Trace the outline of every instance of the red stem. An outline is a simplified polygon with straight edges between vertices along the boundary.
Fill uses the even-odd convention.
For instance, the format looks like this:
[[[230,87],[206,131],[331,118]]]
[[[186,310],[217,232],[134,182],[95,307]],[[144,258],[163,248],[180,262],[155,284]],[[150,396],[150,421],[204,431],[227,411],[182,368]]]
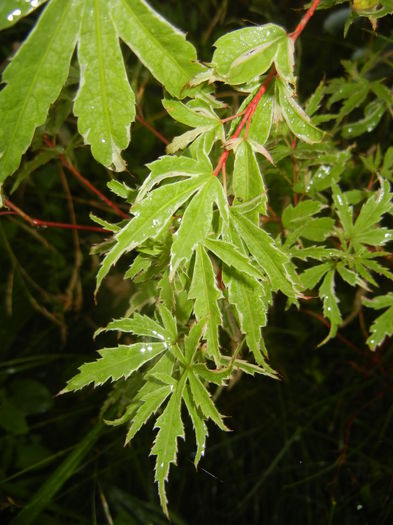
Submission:
[[[243,113],[244,113],[243,117],[230,139],[238,138],[243,128],[247,124],[246,133],[251,120],[251,119],[256,110],[258,103],[266,91],[271,81],[277,73],[273,67],[267,78],[258,91],[258,92],[249,104]],[[317,8],[321,0],[314,0],[294,31],[288,36],[295,42],[302,32]],[[213,173],[214,176],[218,176],[221,171],[226,164],[229,154],[229,150],[225,150],[220,157],[217,165]]]
[[[136,120],[138,121],[145,127],[150,131],[162,142],[166,145],[170,144],[168,139],[167,139],[159,132],[152,126],[140,115],[136,115]]]
[[[9,200],[5,199],[5,203],[7,207],[14,211],[10,212],[1,212],[1,215],[11,214],[20,216],[22,218],[32,226],[37,227],[50,227],[66,229],[79,230],[92,231],[102,233],[106,233],[111,231],[100,227],[79,225],[77,224],[64,223],[49,221],[45,221],[35,218],[33,218],[25,212],[15,205]]]
[[[75,177],[93,193],[98,196],[98,198],[105,202],[116,214],[124,219],[129,220],[129,215],[124,212],[113,202],[102,193],[88,180],[79,173],[79,172],[64,155],[59,155],[59,159],[64,167],[68,169]],[[47,145],[52,148],[54,147],[54,144],[49,138],[44,136],[44,140]]]
[[[305,14],[296,28],[290,35],[290,36],[294,42],[295,42],[302,32],[312,16],[313,16],[321,0],[313,0],[312,4],[311,5]]]

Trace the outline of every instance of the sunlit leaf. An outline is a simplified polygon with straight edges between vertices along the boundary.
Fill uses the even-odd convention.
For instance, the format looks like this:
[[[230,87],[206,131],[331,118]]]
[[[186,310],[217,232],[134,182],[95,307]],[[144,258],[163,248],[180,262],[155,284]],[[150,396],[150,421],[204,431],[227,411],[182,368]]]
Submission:
[[[197,61],[195,48],[185,39],[184,34],[160,16],[143,0],[111,0],[111,12],[114,23],[121,38],[131,49],[172,96],[183,98],[187,94],[186,85],[193,77],[205,69]]]
[[[78,128],[86,143],[91,145],[93,155],[100,163],[117,171],[125,170],[125,165],[120,152],[128,146],[130,139],[130,125],[135,117],[135,98],[128,81],[118,40],[111,18],[112,10],[106,0],[85,0],[81,32],[78,47],[78,57],[81,71],[80,88],[76,96],[74,107],[74,112],[78,117]]]
[[[219,350],[218,327],[221,323],[221,314],[217,302],[222,294],[216,287],[214,271],[210,260],[204,248],[200,244],[196,251],[196,258],[192,282],[189,294],[189,299],[195,299],[194,310],[196,316],[199,321],[206,319],[206,328],[205,336],[207,340],[207,348],[209,355],[213,357],[217,365],[219,361]]]
[[[37,24],[27,40],[21,46],[11,62],[5,70],[2,79],[6,86],[0,93],[0,112],[1,116],[0,129],[0,184],[19,167],[22,154],[26,151],[32,140],[35,129],[44,123],[50,106],[57,98],[68,74],[71,58],[74,50],[80,27],[81,12],[82,4],[79,0],[52,0],[46,7]]]

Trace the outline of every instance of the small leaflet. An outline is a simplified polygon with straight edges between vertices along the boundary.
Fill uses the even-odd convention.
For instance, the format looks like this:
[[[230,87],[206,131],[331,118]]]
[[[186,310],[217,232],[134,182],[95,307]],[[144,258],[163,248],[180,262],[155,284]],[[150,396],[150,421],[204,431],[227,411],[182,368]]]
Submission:
[[[371,333],[367,341],[368,346],[373,350],[382,344],[386,337],[393,335],[393,293],[389,293],[383,296],[377,296],[372,299],[364,298],[363,303],[365,306],[376,310],[386,309],[386,311],[379,315],[373,322],[370,328]]]
[[[290,130],[300,139],[310,144],[320,142],[323,137],[323,132],[313,125],[310,118],[296,102],[287,86],[282,81],[277,81],[276,85],[278,89],[279,103],[282,114]]]
[[[216,280],[211,261],[204,248],[200,244],[196,251],[196,258],[191,286],[189,293],[189,299],[195,299],[194,310],[198,322],[206,318],[205,337],[207,341],[207,349],[208,353],[215,361],[218,367],[220,354],[219,347],[218,328],[222,321],[221,313],[218,306],[218,300],[222,295],[216,285]]]
[[[285,30],[277,25],[269,23],[261,26],[243,28],[226,34],[215,42],[216,49],[213,55],[212,64],[217,74],[230,84],[234,85],[246,83],[268,71],[274,61],[277,71],[286,81],[293,82],[293,46]]]
[[[101,358],[94,362],[83,364],[79,369],[79,373],[71,379],[60,393],[64,393],[81,389],[93,382],[95,387],[103,384],[110,379],[114,381],[119,379],[128,377],[146,363],[163,352],[166,348],[164,343],[159,343],[137,343],[130,345],[120,345],[115,348],[106,348],[99,351]]]

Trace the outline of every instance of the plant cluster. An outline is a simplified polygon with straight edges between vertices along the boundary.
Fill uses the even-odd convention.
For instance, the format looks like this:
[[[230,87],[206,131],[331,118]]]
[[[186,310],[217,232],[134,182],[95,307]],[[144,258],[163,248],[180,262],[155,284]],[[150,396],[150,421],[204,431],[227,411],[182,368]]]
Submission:
[[[165,89],[162,105],[170,118],[188,129],[168,143],[165,154],[147,165],[149,175],[135,187],[115,177],[107,186],[128,204],[129,214],[100,193],[121,219],[116,224],[92,215],[99,227],[114,235],[94,247],[94,254],[103,255],[97,277],[96,298],[104,278],[120,259],[128,261],[124,277],[137,286],[125,315],[95,332],[116,331],[123,340],[117,347],[101,349],[99,360],[83,364],[61,393],[115,381],[114,390],[102,411],[104,418],[109,405],[116,403],[117,417],[107,422],[112,425],[128,424],[127,444],[152,416],[157,432],[151,452],[156,458],[155,476],[163,509],[168,513],[165,487],[171,464],[176,464],[179,438],[184,438],[185,411],[190,417],[196,440],[195,466],[205,453],[209,419],[225,432],[229,429],[212,396],[212,388],[229,386],[242,374],[279,377],[270,364],[263,334],[275,297],[285,298],[287,308],[301,308],[318,298],[329,330],[321,345],[336,336],[338,329],[366,307],[377,311],[366,340],[370,350],[376,350],[393,332],[393,292],[384,293],[393,276],[388,246],[391,241],[393,147],[376,143],[370,152],[362,150],[363,138],[381,129],[390,130],[393,104],[391,88],[380,71],[393,66],[380,51],[343,63],[345,76],[321,82],[302,108],[297,97],[296,43],[317,8],[329,8],[344,2],[313,0],[293,33],[274,23],[240,28],[218,38],[210,63],[198,63],[196,50],[178,30],[142,0],[49,0],[34,29],[3,73],[4,87],[0,93],[0,182],[16,171],[34,136],[42,147],[33,159],[26,159],[15,180],[14,190],[37,168],[58,157],[65,168],[76,171],[70,160],[75,143],[56,146],[56,115],[47,121],[48,111],[66,85],[75,46],[81,75],[73,106],[79,132],[95,159],[110,170],[121,171],[126,167],[121,153],[130,143],[130,125],[136,117],[136,98],[127,76],[120,40],[131,50]],[[353,3],[346,29],[360,16],[369,18],[375,28],[378,19],[393,12],[391,0]],[[44,2],[6,1],[0,11],[3,27],[9,26]],[[33,225],[55,226],[29,217],[5,195],[3,205]],[[222,102],[226,89],[242,99],[236,108]],[[340,304],[340,292],[343,288],[354,304]],[[65,116],[71,111],[71,103],[64,105]]]

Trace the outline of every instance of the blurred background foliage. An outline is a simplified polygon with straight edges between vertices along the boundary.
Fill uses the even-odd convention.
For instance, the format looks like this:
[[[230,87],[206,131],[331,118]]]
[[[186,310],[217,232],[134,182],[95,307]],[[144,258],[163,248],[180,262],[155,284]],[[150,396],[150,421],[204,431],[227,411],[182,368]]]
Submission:
[[[271,311],[265,337],[273,365],[280,373],[282,380],[240,378],[226,394],[216,393],[221,413],[230,414],[228,424],[233,432],[227,435],[212,428],[206,453],[197,472],[193,467],[194,442],[181,443],[178,468],[172,468],[169,495],[172,521],[177,524],[221,523],[252,524],[388,524],[393,522],[392,429],[393,348],[390,339],[374,354],[367,349],[363,332],[372,319],[368,310],[354,317],[327,346],[316,348],[327,332],[316,300],[297,313],[285,311],[284,301],[277,300]],[[54,397],[81,363],[91,360],[98,346],[91,337],[96,329],[124,312],[133,293],[133,303],[149,303],[149,287],[134,288],[115,271],[107,279],[97,305],[92,302],[98,259],[89,253],[91,246],[106,239],[102,233],[51,228],[37,230],[16,216],[0,216],[0,360],[0,512],[2,523],[83,524],[147,525],[165,523],[153,485],[152,460],[148,456],[153,428],[147,426],[129,447],[123,448],[123,432],[100,424],[99,410],[111,390],[110,384],[94,392],[91,388],[75,395]],[[76,134],[76,125],[70,113],[78,72],[74,67],[47,124],[39,130],[19,172],[6,188],[13,202],[30,215],[46,220],[91,225],[90,211],[111,221],[111,211],[65,170],[56,158],[61,150],[43,148],[43,133],[56,133],[60,149],[65,147],[74,164],[101,192],[110,195],[106,185],[113,175],[95,162]],[[297,51],[298,97],[304,102],[322,81],[346,75],[341,61],[362,61],[374,56],[379,58],[371,74],[383,77],[392,85],[393,26],[391,16],[380,21],[375,35],[367,18],[356,18],[345,40],[342,33],[350,8],[341,2],[336,8],[316,13],[300,40]],[[291,30],[300,19],[302,2],[279,0],[197,0],[184,1],[151,2],[165,17],[187,33],[203,60],[210,60],[213,42],[226,31],[247,25],[273,21]],[[162,89],[124,49],[129,75],[137,94],[139,115],[169,139],[177,133],[176,123],[166,117],[161,104]],[[119,177],[134,187],[146,176],[145,164],[165,152],[165,145],[138,121],[133,128],[132,143],[125,156],[130,170]],[[0,59],[2,68],[32,27],[37,13],[0,34]],[[392,136],[391,122],[378,128],[377,134],[362,136],[360,149],[367,158],[374,158],[377,142],[385,151]],[[283,189],[269,174],[271,201],[284,198]],[[347,312],[357,308],[344,286],[339,297]],[[236,93],[220,93],[231,106],[239,103]],[[357,181],[365,180],[365,170],[354,169]],[[104,405],[109,415],[116,391]]]

